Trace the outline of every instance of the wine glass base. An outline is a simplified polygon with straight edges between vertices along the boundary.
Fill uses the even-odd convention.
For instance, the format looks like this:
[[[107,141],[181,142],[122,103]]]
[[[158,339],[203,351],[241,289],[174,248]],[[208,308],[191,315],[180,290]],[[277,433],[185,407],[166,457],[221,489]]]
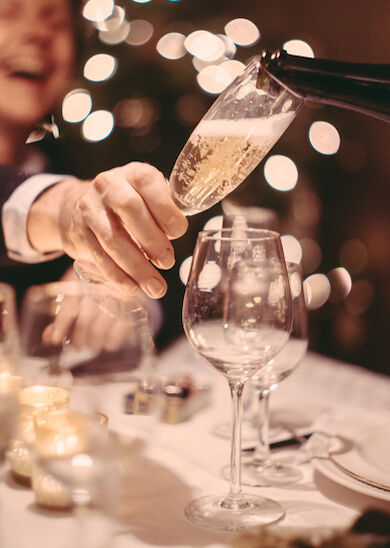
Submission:
[[[294,484],[304,479],[302,471],[295,467],[283,464],[280,460],[275,459],[275,462],[265,465],[263,465],[256,463],[251,459],[243,459],[241,467],[241,481],[242,485],[257,487],[265,487],[269,486],[274,487],[282,487]],[[223,478],[230,481],[231,477],[230,470],[230,465],[227,465],[222,468],[221,473]]]
[[[276,523],[283,519],[286,514],[280,504],[270,499],[253,495],[245,494],[242,502],[236,509],[228,508],[223,505],[227,496],[219,495],[206,495],[189,503],[185,508],[185,514],[188,519],[194,523],[200,526],[223,531],[235,531],[246,530],[254,527]]]

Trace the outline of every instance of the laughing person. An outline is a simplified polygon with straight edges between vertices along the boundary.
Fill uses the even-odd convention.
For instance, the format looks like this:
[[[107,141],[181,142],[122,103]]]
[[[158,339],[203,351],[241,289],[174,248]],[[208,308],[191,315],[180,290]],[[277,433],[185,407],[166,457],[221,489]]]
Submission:
[[[71,83],[77,54],[78,31],[80,19],[80,6],[78,0],[0,0],[0,204],[2,208],[2,230],[0,236],[0,252],[3,265],[12,266],[17,262],[38,263],[56,258],[63,253],[93,263],[96,269],[125,292],[132,293],[140,288],[151,298],[160,298],[166,293],[166,282],[156,268],[168,269],[174,264],[174,253],[170,240],[180,237],[187,230],[187,220],[173,202],[164,175],[151,165],[135,162],[98,174],[92,181],[82,181],[74,177],[48,174],[40,174],[27,178],[22,169],[27,157],[26,140],[32,129],[60,104]]]

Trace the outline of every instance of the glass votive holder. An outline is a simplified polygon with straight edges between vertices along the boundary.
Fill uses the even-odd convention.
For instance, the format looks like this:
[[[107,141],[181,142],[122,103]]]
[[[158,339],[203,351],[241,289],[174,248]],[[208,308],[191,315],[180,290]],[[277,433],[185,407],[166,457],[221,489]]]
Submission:
[[[18,398],[19,408],[15,435],[10,442],[7,456],[12,472],[18,480],[24,483],[30,483],[32,474],[32,465],[33,459],[31,453],[31,448],[35,440],[34,417],[42,413],[55,410],[66,409],[69,405],[69,399],[70,395],[69,390],[56,386],[50,386],[34,385],[23,388],[18,394]]]
[[[10,440],[14,432],[18,407],[18,394],[21,384],[21,377],[13,374],[8,371],[1,371],[1,364],[0,366],[0,446],[0,463],[1,463]]]
[[[34,447],[35,457],[32,470],[32,486],[35,496],[35,501],[38,505],[55,509],[67,509],[73,505],[72,489],[71,488],[73,476],[78,465],[88,473],[90,447],[95,427],[107,429],[108,425],[108,418],[105,414],[97,413],[91,416],[75,410],[67,409],[36,415],[34,420],[35,428],[35,442]]]

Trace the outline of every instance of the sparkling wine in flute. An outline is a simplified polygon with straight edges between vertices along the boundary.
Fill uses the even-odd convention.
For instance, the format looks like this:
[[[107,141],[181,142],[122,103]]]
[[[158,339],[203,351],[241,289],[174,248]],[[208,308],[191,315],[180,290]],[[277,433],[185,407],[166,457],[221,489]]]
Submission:
[[[260,57],[256,57],[251,60],[243,71],[218,98],[200,121],[177,159],[170,177],[170,187],[173,199],[185,215],[192,215],[208,209],[220,201],[237,187],[255,168],[274,145],[290,124],[303,104],[303,100],[274,80],[272,86],[258,85],[270,76],[260,64]]]
[[[180,209],[187,215],[195,214],[209,208],[221,200],[238,186],[255,168],[272,147],[291,122],[295,115],[292,111],[264,118],[221,120],[202,120],[196,128],[186,144],[175,165],[170,178],[170,186],[173,199]]]

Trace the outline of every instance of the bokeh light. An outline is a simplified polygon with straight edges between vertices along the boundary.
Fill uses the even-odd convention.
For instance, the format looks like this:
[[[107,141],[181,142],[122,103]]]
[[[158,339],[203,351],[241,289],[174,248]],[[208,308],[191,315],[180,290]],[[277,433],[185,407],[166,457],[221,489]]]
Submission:
[[[312,146],[319,153],[326,155],[336,154],[340,147],[341,139],[338,130],[330,123],[323,121],[313,122],[309,130],[309,139]]]
[[[342,246],[340,250],[340,263],[345,267],[353,274],[355,275],[360,273],[364,270],[368,263],[368,251],[365,245],[357,238],[353,238],[346,241]]]
[[[182,58],[186,54],[186,50],[184,46],[185,37],[182,33],[176,32],[173,32],[163,35],[157,43],[156,48],[159,54],[165,58],[173,60]]]
[[[95,142],[103,140],[109,136],[113,129],[114,125],[114,118],[111,112],[104,110],[99,110],[91,113],[84,121],[82,125],[82,135],[85,140]]]
[[[64,120],[71,123],[75,123],[80,122],[86,118],[90,112],[92,107],[92,100],[89,91],[82,89],[76,89],[69,92],[65,97],[62,104],[62,115]]]
[[[218,230],[222,229],[223,223],[223,217],[222,215],[218,215],[210,218],[204,225],[203,229],[206,230],[210,229],[213,230]]]
[[[269,185],[277,190],[284,191],[288,191],[294,188],[298,180],[298,170],[293,160],[283,155],[272,155],[266,160],[264,167],[264,176]]]
[[[321,263],[322,257],[322,253],[321,248],[318,242],[315,239],[307,237],[300,240],[303,252],[302,257],[302,269],[305,274],[309,274],[313,272],[318,268]]]
[[[298,39],[293,39],[288,41],[283,44],[283,49],[285,49],[289,54],[294,55],[306,57],[314,58],[314,53],[310,45],[306,42],[302,40]]]
[[[256,25],[248,19],[242,18],[238,18],[233,20],[232,20],[226,24],[224,29],[226,34],[232,41],[238,45],[243,46],[247,46],[251,45],[255,43],[259,40],[260,36],[260,32]]]
[[[175,109],[175,113],[178,120],[181,125],[192,126],[200,120],[205,112],[207,108],[204,101],[200,95],[194,93],[190,93],[184,95],[179,98],[176,104]]]
[[[192,255],[184,259],[184,260],[180,266],[179,271],[179,275],[180,279],[185,286],[186,286],[191,266],[192,256]]]
[[[227,60],[220,64],[219,66],[228,72],[232,82],[245,68],[245,64],[239,61],[235,60]]]
[[[318,309],[326,303],[330,295],[331,291],[331,287],[330,283],[326,275],[319,273],[315,273],[317,274],[313,274],[304,280],[304,290],[306,306],[310,310]]]
[[[306,228],[314,228],[318,223],[322,214],[322,204],[320,199],[314,190],[308,187],[297,187],[292,199],[291,211],[295,221]]]
[[[102,21],[106,19],[112,15],[114,8],[114,0],[88,0],[86,4],[84,5],[82,15],[87,19],[93,22]]]
[[[237,49],[236,45],[234,44],[233,40],[224,34],[218,34],[218,37],[224,42],[225,48],[224,54],[227,58],[231,59],[235,56]]]
[[[351,277],[349,273],[345,268],[341,267],[336,267],[331,270],[327,275],[331,285],[331,289],[330,300],[333,302],[338,302],[344,300],[350,292],[352,287],[352,281]]]
[[[125,41],[130,31],[130,23],[125,20],[114,30],[110,31],[99,31],[99,37],[100,41],[108,45],[115,45],[119,44],[124,41]]]
[[[161,111],[161,107],[155,99],[146,97],[142,98],[130,98],[124,99],[116,104],[113,111],[117,125],[121,127],[130,127],[134,129],[149,129],[159,118]]]
[[[105,54],[96,54],[88,59],[84,66],[83,74],[86,79],[97,82],[106,80],[112,76],[115,72],[117,67],[117,62],[116,58],[111,55]]]
[[[130,22],[130,29],[128,34],[125,40],[127,44],[134,46],[140,46],[146,44],[150,40],[153,35],[154,31],[154,27],[152,23],[146,20],[140,19],[135,19]]]
[[[187,51],[194,56],[203,61],[216,61],[224,55],[225,49],[225,42],[218,36],[205,30],[199,30],[191,33],[184,39],[184,46]]]
[[[299,241],[294,236],[290,235],[281,235],[281,241],[286,262],[300,263],[302,258],[302,247]]]
[[[232,80],[230,75],[225,69],[220,67],[216,65],[208,66],[200,71],[197,76],[197,80],[200,87],[207,92],[211,94],[216,94],[220,93],[230,84]]]
[[[122,7],[118,6],[114,6],[112,14],[103,20],[99,20],[95,22],[95,26],[98,30],[103,31],[112,31],[117,29],[121,25],[124,20],[125,16],[125,11]]]

